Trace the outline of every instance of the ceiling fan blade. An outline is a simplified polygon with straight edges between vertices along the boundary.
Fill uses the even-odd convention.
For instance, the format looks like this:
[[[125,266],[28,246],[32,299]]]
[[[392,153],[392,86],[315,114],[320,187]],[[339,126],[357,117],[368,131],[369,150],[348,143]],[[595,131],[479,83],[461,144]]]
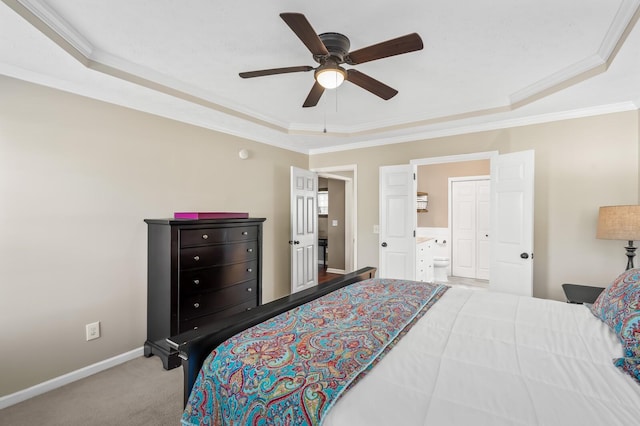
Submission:
[[[285,22],[301,40],[313,55],[329,55],[329,52],[317,34],[304,15],[299,13],[281,13],[280,16]]]
[[[345,59],[348,64],[355,65],[379,59],[402,54],[411,52],[423,49],[423,41],[417,33],[413,33],[404,36],[389,40],[360,49],[349,53]]]
[[[396,95],[398,91],[371,77],[354,69],[349,69],[347,72],[347,80],[356,85],[376,95],[385,100],[389,99]]]
[[[299,72],[305,72],[313,70],[314,68],[310,66],[297,66],[293,67],[287,67],[281,68],[260,70],[248,72],[242,72],[238,75],[243,78],[250,78],[264,76],[279,74]]]
[[[311,107],[316,106],[325,89],[316,81],[313,86],[304,103],[302,107]]]

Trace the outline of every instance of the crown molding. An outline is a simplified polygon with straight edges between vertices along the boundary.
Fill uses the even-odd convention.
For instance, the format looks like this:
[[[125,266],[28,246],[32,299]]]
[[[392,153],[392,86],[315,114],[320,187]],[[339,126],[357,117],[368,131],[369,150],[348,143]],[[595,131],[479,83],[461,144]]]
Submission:
[[[87,59],[91,57],[94,48],[89,41],[85,38],[44,2],[37,0],[1,0],[35,27],[79,61],[86,65]]]
[[[413,133],[409,135],[393,136],[387,138],[323,148],[316,148],[308,150],[308,155],[314,155],[375,147],[385,145],[413,142],[466,134],[505,129],[565,120],[630,111],[637,111],[640,107],[640,102],[624,102],[620,103],[553,113],[536,115],[512,119],[498,120],[476,124],[452,126],[445,129],[431,130],[424,130],[418,133]]]

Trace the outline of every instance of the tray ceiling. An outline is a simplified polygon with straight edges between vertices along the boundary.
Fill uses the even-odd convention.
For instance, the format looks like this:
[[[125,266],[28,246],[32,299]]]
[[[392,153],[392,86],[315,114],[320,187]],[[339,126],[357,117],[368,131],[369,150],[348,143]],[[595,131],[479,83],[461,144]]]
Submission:
[[[406,141],[450,134],[639,108],[640,92],[640,31],[634,27],[640,10],[640,0],[479,0],[459,2],[403,0],[393,1],[371,0],[365,8],[354,2],[327,0],[323,2],[272,1],[268,2],[191,0],[187,2],[139,0],[4,0],[0,7],[0,24],[6,36],[0,39],[0,73],[289,149],[311,153]],[[327,90],[315,108],[301,108],[314,80],[312,71],[241,80],[238,72],[301,65],[317,66],[308,50],[278,15],[282,12],[302,12],[317,32],[339,32],[348,36],[353,50],[417,31],[424,41],[424,50],[352,66],[400,92],[387,102],[348,82],[334,90]]]

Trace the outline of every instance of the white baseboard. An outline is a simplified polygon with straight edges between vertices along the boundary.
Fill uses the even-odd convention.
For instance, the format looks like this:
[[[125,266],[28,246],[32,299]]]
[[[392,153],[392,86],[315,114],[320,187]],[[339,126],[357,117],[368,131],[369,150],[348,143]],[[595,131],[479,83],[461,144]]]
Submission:
[[[342,275],[346,274],[346,271],[344,270],[331,268],[327,268],[326,272],[329,273],[338,274],[342,274]]]
[[[110,368],[144,355],[144,348],[140,347],[131,351],[124,353],[77,370],[52,379],[6,396],[0,397],[0,409],[2,409],[55,389]]]

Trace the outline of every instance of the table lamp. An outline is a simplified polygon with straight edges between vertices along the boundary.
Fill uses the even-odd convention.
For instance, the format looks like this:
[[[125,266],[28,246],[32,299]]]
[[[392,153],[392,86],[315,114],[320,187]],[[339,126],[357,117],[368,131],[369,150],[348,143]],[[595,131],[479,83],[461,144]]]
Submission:
[[[633,244],[634,240],[640,240],[640,205],[623,205],[619,206],[606,206],[600,207],[599,212],[596,238],[601,239],[624,240],[628,241],[628,246],[626,247],[626,255],[628,259],[626,270],[634,268],[633,260],[636,248]]]

